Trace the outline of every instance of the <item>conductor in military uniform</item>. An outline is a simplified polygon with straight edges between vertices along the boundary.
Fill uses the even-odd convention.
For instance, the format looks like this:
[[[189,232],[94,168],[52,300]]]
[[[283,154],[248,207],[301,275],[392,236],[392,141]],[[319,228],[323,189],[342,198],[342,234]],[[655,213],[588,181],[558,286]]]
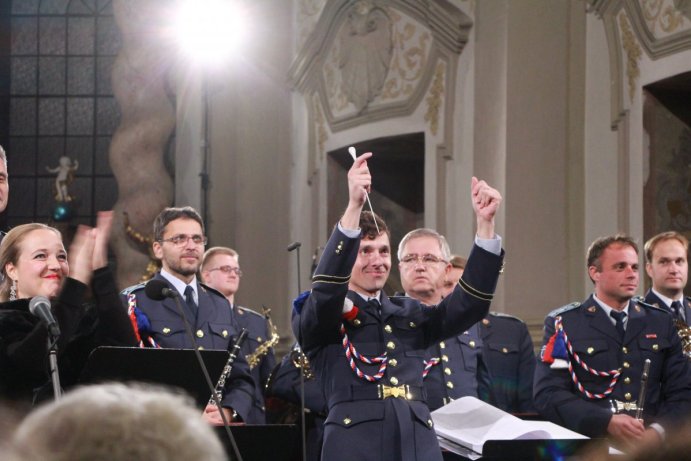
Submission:
[[[154,300],[145,293],[146,283],[127,288],[121,293],[132,318],[136,319],[136,330],[142,344],[165,348],[195,348],[186,332],[185,321],[189,324],[194,333],[196,345],[201,348],[227,350],[231,341],[239,332],[228,302],[221,293],[198,282],[196,277],[206,242],[202,219],[192,207],[166,208],[155,218],[153,250],[155,257],[161,260],[162,268],[152,279],[164,282],[170,290],[175,290],[179,295],[185,316],[181,317],[174,299]],[[223,395],[222,405],[228,420],[251,422],[254,386],[245,357],[239,356],[236,360]],[[210,423],[221,424],[222,420],[215,405],[209,405],[203,414]],[[199,372],[199,370],[181,370],[181,373]]]
[[[535,405],[543,416],[558,424],[592,437],[611,436],[614,440],[626,444],[655,444],[663,440],[664,434],[680,419],[687,415],[691,396],[691,382],[688,363],[682,355],[680,340],[668,313],[633,298],[638,288],[639,280],[638,249],[631,237],[616,235],[596,240],[588,250],[588,273],[594,284],[594,294],[582,303],[575,303],[553,311],[546,317],[543,349],[536,370],[534,388]],[[641,379],[645,359],[651,359],[641,419],[637,419],[641,401]]]
[[[485,183],[472,178],[472,202],[477,218],[478,232],[465,274],[454,291],[433,310],[410,298],[389,298],[381,291],[390,273],[391,249],[388,230],[380,218],[362,210],[371,182],[367,161],[372,154],[366,153],[356,159],[348,173],[349,204],[327,243],[313,279],[311,292],[293,323],[294,331],[323,387],[328,406],[322,458],[330,461],[347,460],[441,460],[441,454],[425,398],[422,379],[424,369],[423,360],[427,348],[443,339],[460,334],[486,314],[496,285],[502,261],[501,240],[494,234],[494,217],[501,200],[500,194]]]
[[[682,234],[672,231],[659,233],[647,241],[644,247],[646,259],[646,271],[652,282],[652,286],[645,297],[645,301],[669,312],[677,322],[683,325],[688,325],[691,320],[691,303],[689,298],[684,296],[684,289],[688,280],[688,239]]]
[[[455,399],[466,396],[478,397],[482,395],[485,399],[489,395],[490,377],[481,357],[482,345],[479,335],[479,325],[475,324],[460,334],[446,339],[435,344],[427,351],[425,370],[423,379],[428,405],[431,411],[435,410]],[[449,246],[444,236],[431,229],[422,228],[411,231],[402,238],[397,251],[402,286],[406,295],[417,300],[432,309],[443,300],[445,283],[451,270]],[[454,287],[458,281],[459,277],[453,282]]]

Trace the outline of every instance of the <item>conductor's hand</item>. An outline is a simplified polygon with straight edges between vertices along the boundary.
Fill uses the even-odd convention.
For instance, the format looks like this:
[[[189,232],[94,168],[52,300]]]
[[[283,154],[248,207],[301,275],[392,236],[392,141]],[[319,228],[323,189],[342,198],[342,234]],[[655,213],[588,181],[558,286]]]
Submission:
[[[471,197],[473,208],[477,218],[478,230],[478,237],[487,239],[494,238],[494,217],[502,201],[502,196],[497,190],[491,187],[483,180],[479,180],[474,176],[471,181]]]
[[[349,204],[352,204],[361,208],[364,204],[366,199],[366,194],[370,192],[371,182],[371,177],[366,160],[372,157],[372,153],[366,153],[356,158],[348,173],[349,199]]]
[[[357,229],[359,225],[360,214],[364,205],[366,198],[366,194],[369,193],[371,185],[371,177],[367,163],[367,159],[371,158],[373,153],[365,153],[355,159],[353,164],[348,173],[349,202],[345,212],[340,221],[341,225],[347,229]]]
[[[90,283],[93,270],[92,265],[92,261],[96,236],[94,229],[80,225],[77,230],[70,247],[69,254],[70,277],[86,285]]]
[[[95,233],[95,238],[92,261],[92,268],[95,270],[107,266],[108,262],[108,244],[113,218],[113,211],[99,211],[97,218],[97,225],[93,232]]]

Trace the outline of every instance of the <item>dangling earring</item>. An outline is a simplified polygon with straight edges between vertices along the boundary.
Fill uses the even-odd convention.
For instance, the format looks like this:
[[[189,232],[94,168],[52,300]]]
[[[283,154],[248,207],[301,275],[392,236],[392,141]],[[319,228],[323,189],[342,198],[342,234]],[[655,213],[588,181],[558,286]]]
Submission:
[[[16,292],[16,287],[17,281],[13,279],[12,284],[10,288],[9,297],[10,302],[11,301],[13,301],[17,299]]]

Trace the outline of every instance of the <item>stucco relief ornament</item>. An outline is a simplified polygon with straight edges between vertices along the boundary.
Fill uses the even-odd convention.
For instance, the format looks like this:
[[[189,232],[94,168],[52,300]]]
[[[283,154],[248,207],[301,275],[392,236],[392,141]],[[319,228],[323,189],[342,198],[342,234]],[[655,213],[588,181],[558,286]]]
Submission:
[[[371,1],[362,0],[356,2],[349,12],[345,26],[341,33],[339,66],[341,73],[341,90],[346,97],[355,107],[359,114],[381,91],[387,76],[392,56],[393,49],[391,20],[383,9],[375,7]]]
[[[74,173],[79,169],[79,164],[77,160],[73,160],[66,156],[59,157],[59,165],[53,168],[46,166],[46,170],[50,173],[56,174],[55,183],[55,196],[56,204],[53,210],[53,219],[58,222],[68,221],[74,212],[72,203],[76,198],[70,194],[68,189],[74,180]]]

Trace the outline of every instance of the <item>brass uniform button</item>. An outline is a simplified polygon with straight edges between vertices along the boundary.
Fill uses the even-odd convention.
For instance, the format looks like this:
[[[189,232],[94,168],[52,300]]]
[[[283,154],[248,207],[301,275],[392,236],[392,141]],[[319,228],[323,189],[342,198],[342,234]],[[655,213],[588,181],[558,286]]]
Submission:
[[[490,321],[489,320],[485,318],[485,319],[482,320],[483,325],[489,325]]]
[[[204,332],[200,329],[196,331],[196,336],[199,338],[203,338],[204,336]]]
[[[389,341],[387,344],[387,348],[390,350],[394,350],[396,347],[395,343],[393,341]]]
[[[399,382],[397,378],[395,377],[391,377],[390,379],[390,383],[395,386],[398,385],[398,381]]]
[[[625,400],[629,401],[633,398],[632,397],[631,393],[626,392],[624,396]]]
[[[228,332],[227,330],[223,330],[222,332],[222,336],[225,338],[227,338],[229,333]]]
[[[204,347],[202,346],[198,346],[198,350],[204,350]]]
[[[343,419],[343,423],[346,425],[348,425],[353,421],[348,417],[347,417]]]
[[[337,247],[335,251],[336,254],[340,254],[343,248],[344,242],[342,241],[340,241],[337,246]]]
[[[443,354],[441,358],[442,360],[442,361],[446,362],[450,361],[449,360],[448,356],[444,354],[444,356]]]
[[[390,366],[395,367],[397,366],[397,360],[395,359],[390,359],[388,362]]]
[[[165,326],[162,330],[162,333],[166,335],[170,334],[171,330],[170,328],[166,327]]]
[[[444,349],[446,346],[445,342],[443,341],[439,343],[439,347],[442,349]]]
[[[628,349],[625,345],[623,348],[622,346],[622,351],[624,354],[628,354]]]
[[[428,427],[431,427],[429,428],[433,427],[433,421],[430,419],[428,419],[427,422]]]
[[[502,353],[506,354],[508,353],[508,349],[506,347],[502,347]]]
[[[592,355],[595,349],[592,346],[587,348],[587,353],[590,355]]]
[[[658,344],[654,344],[652,347],[652,348],[654,351],[658,351],[659,350],[659,346]]]
[[[451,375],[452,373],[451,369],[447,367],[447,368],[444,369],[444,373],[447,375]]]
[[[624,380],[624,384],[630,384],[631,382],[631,381],[630,377],[626,377]]]
[[[257,336],[257,340],[258,342],[262,342],[262,338],[259,336],[258,338]]]
[[[386,326],[385,324],[384,331],[387,333],[392,333],[392,328],[391,326],[387,324]]]
[[[629,362],[624,361],[626,362],[623,363],[623,367],[625,368],[629,368],[630,366]]]
[[[357,327],[361,325],[361,321],[357,318],[353,320],[352,324]]]
[[[450,381],[446,383],[447,388],[452,389],[454,388],[454,386],[453,382],[450,382]]]
[[[416,326],[415,322],[412,322],[412,320],[409,324],[410,327],[412,328],[416,328]]]
[[[471,348],[475,348],[476,344],[475,341],[471,340],[469,343],[469,345]]]

